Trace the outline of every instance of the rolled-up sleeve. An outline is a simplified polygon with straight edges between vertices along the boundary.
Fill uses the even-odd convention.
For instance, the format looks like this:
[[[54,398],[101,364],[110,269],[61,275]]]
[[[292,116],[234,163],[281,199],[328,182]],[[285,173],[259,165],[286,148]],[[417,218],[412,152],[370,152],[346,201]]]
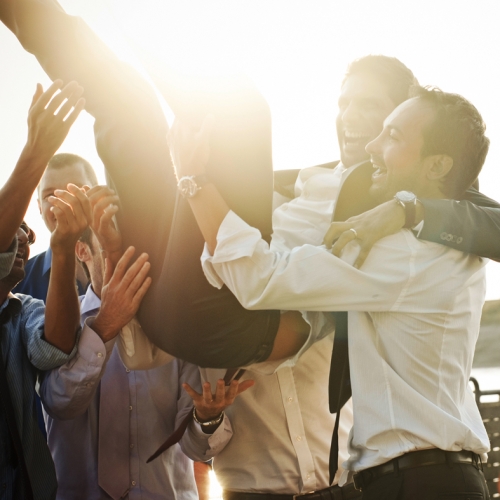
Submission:
[[[219,229],[216,248],[213,257],[205,251],[202,257],[202,265],[208,280],[214,285],[217,274],[219,281],[227,285],[243,306],[248,309],[272,309],[318,311],[356,311],[441,312],[449,309],[449,294],[463,286],[453,269],[458,265],[465,265],[468,260],[473,259],[477,261],[474,265],[478,269],[484,265],[480,260],[442,246],[417,240],[408,229],[382,239],[376,243],[361,268],[356,270],[351,264],[359,251],[359,247],[355,241],[345,247],[342,258],[338,258],[323,246],[304,245],[287,252],[272,251],[256,229],[249,226],[233,212],[229,212]],[[449,277],[442,281],[443,272]]]
[[[40,300],[25,296],[24,295],[21,322],[21,328],[23,341],[30,362],[38,369],[44,371],[58,367],[72,359],[76,354],[80,328],[77,333],[77,341],[71,352],[68,355],[51,344],[44,339],[45,313],[45,304]]]
[[[94,397],[99,382],[103,374],[106,363],[110,356],[114,345],[114,340],[104,344],[98,335],[88,326],[86,321],[81,335],[76,356],[71,360],[58,368],[44,374],[40,390],[41,399],[47,412],[51,417],[61,419],[71,419],[85,412]]]

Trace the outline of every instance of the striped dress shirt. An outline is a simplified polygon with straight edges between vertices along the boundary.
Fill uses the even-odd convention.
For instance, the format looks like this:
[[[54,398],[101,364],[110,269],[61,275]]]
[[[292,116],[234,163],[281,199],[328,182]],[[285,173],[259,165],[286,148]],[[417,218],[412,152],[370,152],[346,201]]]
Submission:
[[[35,384],[40,371],[52,369],[70,360],[76,354],[76,346],[70,354],[66,354],[44,340],[45,307],[43,302],[23,294],[16,295],[10,294],[6,301],[0,306],[0,312],[8,306],[12,309],[11,317],[2,329],[2,334],[0,339],[8,384],[24,455],[35,500],[47,500],[55,498],[57,486],[54,466],[48,447],[37,425],[35,406]],[[0,423],[0,500],[13,498],[14,477],[8,443],[9,436],[3,414]]]

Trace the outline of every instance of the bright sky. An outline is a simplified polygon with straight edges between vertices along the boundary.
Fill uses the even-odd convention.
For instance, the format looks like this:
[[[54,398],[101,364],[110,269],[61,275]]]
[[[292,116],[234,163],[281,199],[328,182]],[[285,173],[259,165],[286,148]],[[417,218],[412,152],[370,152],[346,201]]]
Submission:
[[[436,85],[447,91],[463,94],[477,106],[486,121],[492,143],[488,159],[480,177],[481,190],[490,197],[500,199],[500,104],[498,87],[500,80],[500,35],[498,28],[500,5],[497,0],[470,1],[466,0],[422,0],[418,2],[379,0],[310,0],[301,2],[290,0],[189,1],[159,0],[61,0],[63,7],[71,13],[83,17],[121,57],[135,63],[133,47],[137,45],[175,66],[188,70],[215,65],[222,71],[227,64],[238,66],[253,78],[269,102],[273,117],[274,164],[276,169],[305,167],[338,158],[335,130],[336,101],[343,72],[351,59],[370,53],[380,53],[398,57],[413,70],[421,83]],[[4,183],[22,148],[26,137],[26,116],[36,82],[50,83],[33,56],[25,53],[11,33],[0,24],[0,64],[3,76],[0,81],[0,185]],[[61,151],[81,154],[95,166],[104,181],[102,165],[95,152],[91,118],[84,114],[74,126]],[[32,252],[37,253],[48,247],[48,236],[33,204],[27,218],[39,236]],[[500,264],[490,263],[488,267],[488,299],[500,299]]]

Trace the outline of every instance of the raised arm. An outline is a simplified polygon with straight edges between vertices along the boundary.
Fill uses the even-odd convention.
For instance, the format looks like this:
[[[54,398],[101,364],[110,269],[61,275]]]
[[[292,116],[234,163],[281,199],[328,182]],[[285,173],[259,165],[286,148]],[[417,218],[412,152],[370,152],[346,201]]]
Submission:
[[[46,301],[45,322],[44,336],[46,341],[52,344],[65,353],[70,353],[75,345],[76,334],[80,326],[80,311],[77,290],[75,284],[76,263],[75,252],[76,243],[84,230],[88,225],[91,217],[89,200],[79,188],[71,184],[67,187],[70,191],[55,191],[55,195],[49,198],[57,224],[55,229],[51,236],[52,265]]]
[[[460,200],[436,199],[422,199],[418,201],[416,223],[422,223],[423,227],[419,228],[418,235],[420,239],[433,242],[482,257],[500,261],[500,205],[471,187]],[[405,225],[405,216],[403,208],[397,202],[389,201],[371,210],[342,222],[333,222],[325,237],[325,244],[329,247],[333,245],[333,253],[339,257],[346,244],[354,238],[354,234],[350,229],[355,229],[358,242],[360,243],[361,251],[356,263],[356,267],[361,266],[372,247],[379,239],[399,231]]]
[[[39,83],[31,104],[28,116],[28,140],[11,175],[5,184],[0,190],[0,212],[2,216],[0,220],[0,252],[5,252],[10,246],[27,210],[32,195],[37,186],[49,160],[58,150],[65,138],[69,130],[84,106],[85,100],[80,98],[84,90],[76,82],[72,82],[67,85],[59,92],[63,84],[62,80],[56,80],[45,93]]]

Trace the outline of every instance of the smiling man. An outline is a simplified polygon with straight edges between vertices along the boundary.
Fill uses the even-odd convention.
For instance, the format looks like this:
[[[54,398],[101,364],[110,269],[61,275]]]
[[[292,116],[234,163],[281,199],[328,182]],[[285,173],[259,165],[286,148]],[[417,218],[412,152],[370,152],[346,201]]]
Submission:
[[[356,243],[347,248],[341,260],[322,247],[305,245],[288,252],[271,251],[255,229],[251,228],[229,210],[213,185],[208,185],[189,201],[207,243],[209,252],[204,255],[204,268],[208,278],[215,286],[226,284],[246,308],[271,308],[328,311],[349,310],[350,339],[349,345],[354,413],[354,426],[349,440],[350,456],[346,468],[355,474],[355,484],[363,490],[363,499],[437,499],[445,495],[467,493],[489,499],[481,462],[489,448],[489,441],[468,383],[485,290],[483,259],[417,239],[412,231],[404,230],[378,241],[359,271],[348,263],[356,259]],[[435,90],[420,89],[416,97],[399,106],[386,120],[381,134],[366,147],[376,168],[371,191],[388,205],[399,207],[399,201],[392,198],[405,190],[412,190],[416,195],[438,200],[464,192],[477,177],[485,159],[489,144],[481,116],[471,104],[460,96]],[[179,176],[203,174],[203,152],[208,145],[208,134],[201,134],[192,149],[180,144],[176,156]]]

